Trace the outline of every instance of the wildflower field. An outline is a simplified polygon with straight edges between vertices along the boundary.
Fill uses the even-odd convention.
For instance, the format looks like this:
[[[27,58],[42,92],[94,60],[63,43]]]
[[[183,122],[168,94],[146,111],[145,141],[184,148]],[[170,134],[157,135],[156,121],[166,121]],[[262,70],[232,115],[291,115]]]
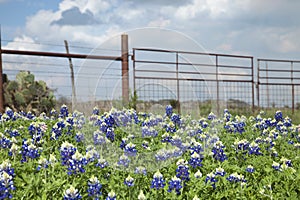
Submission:
[[[267,118],[262,111],[258,116],[247,117],[243,116],[234,116],[227,110],[219,117],[212,113],[207,116],[202,116],[197,119],[189,116],[184,116],[174,113],[171,106],[167,106],[163,116],[147,113],[137,113],[134,109],[113,110],[103,113],[96,107],[89,116],[79,112],[69,113],[67,106],[63,105],[60,110],[36,116],[31,113],[21,112],[17,113],[7,109],[0,117],[0,199],[64,199],[68,200],[83,199],[140,199],[272,199],[298,199],[300,192],[300,140],[299,127],[293,123],[289,117],[283,115],[281,111],[277,111],[272,118]]]

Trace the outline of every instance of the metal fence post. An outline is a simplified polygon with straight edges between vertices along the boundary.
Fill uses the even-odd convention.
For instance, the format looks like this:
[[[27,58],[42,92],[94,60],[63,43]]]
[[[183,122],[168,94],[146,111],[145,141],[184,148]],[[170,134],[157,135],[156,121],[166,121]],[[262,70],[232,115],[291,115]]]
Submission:
[[[2,44],[1,33],[1,25],[0,28],[0,113],[3,113],[4,111],[4,97],[3,82],[3,76],[2,61],[2,47],[1,42]]]
[[[179,68],[178,64],[179,66],[178,62],[179,60],[178,56],[178,52],[176,52],[176,72],[177,88],[177,101],[178,113],[181,114],[180,101],[179,81]]]
[[[125,104],[127,104],[129,101],[129,74],[128,55],[128,35],[126,34],[122,34],[121,37],[121,50],[122,56],[121,54],[122,60],[122,97]]]

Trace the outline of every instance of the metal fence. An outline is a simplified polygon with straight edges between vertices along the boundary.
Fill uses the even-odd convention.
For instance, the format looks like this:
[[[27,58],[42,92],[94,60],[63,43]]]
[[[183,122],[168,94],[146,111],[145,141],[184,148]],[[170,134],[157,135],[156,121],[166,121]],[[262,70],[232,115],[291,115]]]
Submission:
[[[253,57],[246,56],[206,53],[168,50],[133,48],[133,88],[136,92],[140,100],[145,104],[143,108],[146,109],[156,104],[164,104],[173,103],[180,113],[185,112],[208,110],[219,113],[222,109],[227,108],[242,110],[253,110],[255,105],[254,100],[254,74]]]
[[[292,60],[286,60],[264,59],[257,59],[258,73],[258,77],[257,98],[258,106],[264,108],[285,108],[290,109],[294,112],[295,109],[300,109],[300,61]]]
[[[137,110],[158,110],[163,111],[165,105],[172,104],[181,114],[194,112],[196,114],[213,111],[219,113],[225,108],[238,111],[239,113],[252,112],[257,108],[287,108],[293,111],[300,108],[300,61],[292,60],[257,59],[257,70],[254,64],[254,58],[250,56],[220,54],[143,48],[133,48],[131,53],[128,49],[128,36],[122,36],[121,49],[114,52],[102,54],[97,51],[85,54],[48,52],[7,49],[0,48],[0,72],[7,75],[10,80],[21,70],[29,71],[35,75],[36,79],[45,81],[50,88],[54,90],[58,100],[70,101],[73,97],[71,76],[68,62],[71,58],[74,66],[76,95],[79,100],[91,102],[110,107],[112,100],[116,100],[121,104],[129,101],[130,92],[136,91],[138,99]]]

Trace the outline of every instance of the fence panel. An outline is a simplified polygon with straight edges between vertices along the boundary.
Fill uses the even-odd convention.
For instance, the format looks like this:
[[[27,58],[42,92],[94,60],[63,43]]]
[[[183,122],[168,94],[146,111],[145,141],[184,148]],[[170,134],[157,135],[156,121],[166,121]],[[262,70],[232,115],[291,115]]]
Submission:
[[[300,61],[292,60],[285,60],[263,59],[257,59],[258,71],[258,85],[257,89],[258,97],[258,105],[263,108],[267,108],[292,109],[292,113],[296,108],[299,109],[300,101],[299,97],[300,93]]]
[[[137,94],[141,103],[141,108],[146,109],[156,104],[165,105],[170,103],[178,109],[178,112],[185,113],[196,112],[193,114],[203,114],[212,111],[219,113],[225,108],[229,107],[238,111],[254,109],[254,91],[253,68],[253,57],[247,56],[242,56],[206,53],[162,50],[158,49],[147,49],[135,48],[133,51],[133,87]]]

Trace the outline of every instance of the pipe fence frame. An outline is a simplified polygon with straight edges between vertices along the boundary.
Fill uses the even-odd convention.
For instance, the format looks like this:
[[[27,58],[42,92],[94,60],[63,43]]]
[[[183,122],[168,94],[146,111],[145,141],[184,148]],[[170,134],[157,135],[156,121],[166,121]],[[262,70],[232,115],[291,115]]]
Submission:
[[[229,84],[238,83],[248,84],[250,96],[250,106],[253,113],[255,106],[254,102],[255,98],[254,93],[255,87],[253,57],[251,56],[234,55],[224,54],[206,53],[183,51],[143,48],[133,48],[133,53],[132,57],[133,65],[133,90],[138,93],[140,89],[137,82],[140,80],[167,81],[172,81],[176,82],[176,100],[178,103],[177,108],[179,113],[181,113],[181,93],[183,89],[180,86],[181,82],[187,81],[188,82],[214,82],[216,85],[216,99],[217,113],[219,111],[221,99],[220,98],[221,94],[220,87],[220,83]],[[140,52],[148,53],[153,52],[161,54],[170,54],[174,56],[174,61],[162,61],[139,58],[138,53]],[[208,57],[214,61],[214,63],[185,62],[178,60],[181,55],[205,56]],[[249,65],[231,65],[233,64],[226,65],[219,61],[223,58],[238,59],[248,60]],[[205,67],[212,69],[208,72],[187,71],[181,69],[185,67],[188,68],[188,66]],[[142,69],[144,65],[172,66],[174,71],[158,69],[152,69],[155,67],[146,67],[146,69]],[[237,73],[240,70],[248,70],[248,73],[244,74]],[[221,73],[219,69],[225,69],[228,73]],[[211,77],[209,78],[202,78],[203,74]],[[156,73],[162,74],[159,77],[154,75]],[[154,93],[160,91],[149,91]],[[192,79],[188,77],[192,75]]]
[[[30,56],[57,57],[70,59],[74,58],[79,59],[86,59],[105,60],[120,61],[121,63],[122,77],[122,95],[123,99],[121,99],[125,102],[129,102],[129,92],[128,61],[128,37],[126,34],[122,34],[121,37],[121,55],[119,56],[104,56],[100,55],[78,54],[67,53],[49,52],[35,51],[19,50],[3,49],[1,43],[1,29],[0,32],[0,113],[3,113],[5,108],[4,107],[4,102],[3,79],[3,67],[2,62],[3,64],[2,55],[4,54]]]
[[[288,104],[290,104],[293,114],[297,103],[295,97],[297,98],[300,93],[300,60],[295,60],[273,59],[267,59],[257,58],[257,80],[258,78],[257,87],[257,99],[258,107],[267,107],[265,108],[275,107],[276,103],[283,104],[282,99],[277,98],[286,98]],[[280,105],[276,107],[289,107],[289,105]],[[261,98],[266,96],[266,103]],[[297,70],[295,65],[299,65]],[[277,88],[287,88],[282,90]],[[278,94],[273,94],[276,90]],[[265,96],[262,92],[266,91]],[[271,100],[274,103],[270,103]],[[300,104],[300,98],[299,101]]]

